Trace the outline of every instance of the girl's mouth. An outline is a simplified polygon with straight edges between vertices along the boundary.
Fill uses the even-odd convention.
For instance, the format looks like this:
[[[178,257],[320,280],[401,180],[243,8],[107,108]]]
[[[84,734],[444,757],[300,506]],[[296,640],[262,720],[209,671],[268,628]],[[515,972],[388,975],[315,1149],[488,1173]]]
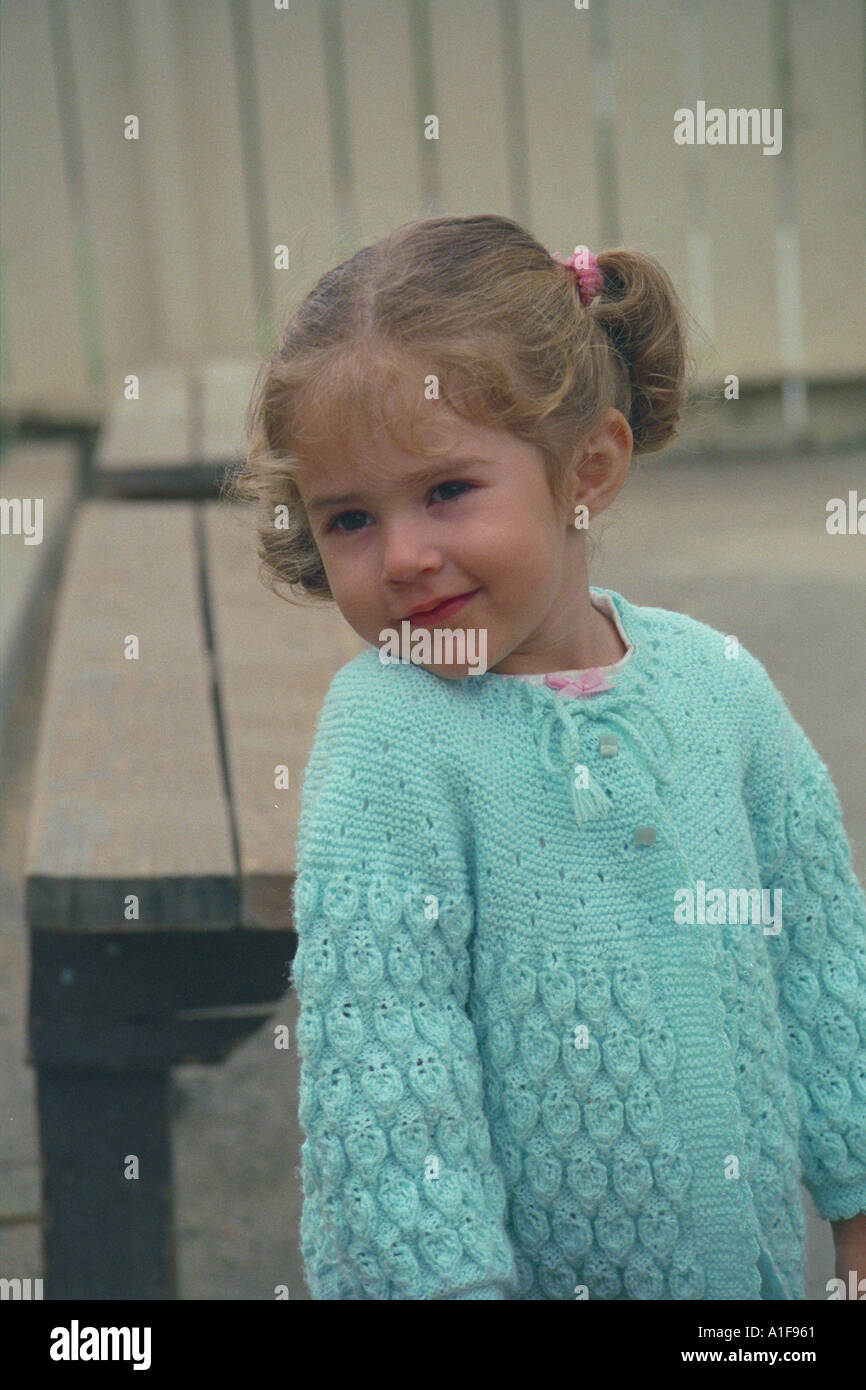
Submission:
[[[477,589],[445,601],[433,609],[414,614],[406,620],[416,626],[431,626],[453,615],[481,590]]]

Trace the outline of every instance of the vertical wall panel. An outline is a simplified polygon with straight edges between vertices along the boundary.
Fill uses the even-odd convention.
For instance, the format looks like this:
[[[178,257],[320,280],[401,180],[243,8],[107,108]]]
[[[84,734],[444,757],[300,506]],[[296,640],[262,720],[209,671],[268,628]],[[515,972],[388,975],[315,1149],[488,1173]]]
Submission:
[[[597,250],[611,238],[658,255],[701,324],[693,341],[700,377],[717,385],[729,370],[747,378],[850,375],[864,372],[866,223],[863,52],[866,25],[861,0],[727,0],[615,0],[578,11],[569,0],[291,0],[288,11],[251,0],[24,0],[4,0],[0,55],[0,265],[3,323],[3,406],[76,416],[99,409],[104,389],[93,382],[97,365],[110,383],[141,360],[189,363],[268,348],[289,307],[337,260],[414,216],[492,211],[522,219],[546,245],[567,254],[581,241]],[[674,113],[680,106],[775,107],[778,102],[786,33],[790,65],[781,156],[763,156],[760,145],[679,146],[673,141]],[[428,113],[440,117],[439,142],[423,142],[422,120]],[[140,141],[123,140],[123,119],[133,113],[142,120]],[[274,268],[274,246],[289,246],[289,270]]]
[[[440,124],[439,151],[442,174],[442,197],[446,215],[466,216],[482,212],[514,215],[509,194],[504,75],[499,10],[496,0],[473,0],[456,6],[452,0],[431,0],[430,8],[436,108]]]
[[[268,253],[273,266],[273,246],[286,244],[289,249],[289,270],[272,270],[276,323],[280,323],[287,309],[333,263],[337,255],[336,202],[329,141],[329,123],[319,0],[292,0],[289,11],[278,11],[268,5],[254,5],[251,15],[259,88],[263,157],[267,188]]]
[[[203,316],[198,328],[213,355],[255,342],[255,305],[247,199],[247,190],[240,135],[239,101],[229,0],[208,0],[207,5],[185,4],[180,0],[177,18],[182,31],[187,76],[183,102],[183,156],[190,178],[188,193],[194,243],[194,269]]]
[[[660,259],[687,305],[695,310],[694,296],[689,277],[686,184],[683,149],[673,141],[674,112],[681,104],[680,15],[678,0],[656,0],[651,7],[633,0],[613,0],[609,6],[615,110],[616,152],[622,244],[650,253]],[[706,351],[699,341],[694,344],[696,355],[706,361]]]
[[[866,85],[864,81],[864,51],[866,47],[866,13],[861,0],[834,0],[831,10],[799,0],[792,7],[792,47],[793,85],[798,117],[795,151],[796,206],[803,262],[802,293],[807,360],[810,372],[830,375],[863,372],[866,335],[866,190],[864,184],[866,113]]]
[[[564,9],[560,4],[546,0],[538,5],[521,5],[521,33],[526,89],[527,134],[532,231],[548,248],[569,256],[580,243],[598,251],[600,231],[597,169],[594,148],[593,92],[589,12]]]
[[[5,0],[0,49],[0,92],[3,148],[0,163],[0,224],[2,230],[4,362],[10,375],[3,382],[3,400],[18,407],[76,412],[94,403],[95,389],[87,380],[78,297],[75,234],[68,201],[59,128],[60,114],[46,0]]]
[[[132,143],[139,160],[145,215],[139,233],[139,244],[151,237],[156,295],[151,307],[159,349],[167,361],[191,361],[201,350],[205,305],[196,259],[193,164],[200,153],[193,145],[193,126],[188,114],[190,67],[196,56],[184,45],[180,0],[126,0],[125,11],[131,20],[128,36],[134,75],[134,113],[140,117],[140,139]],[[222,80],[223,74],[212,73],[213,81]]]
[[[79,94],[85,187],[97,281],[96,310],[107,375],[104,384],[105,399],[117,392],[125,374],[139,370],[142,363],[162,351],[162,338],[154,308],[156,293],[151,239],[145,232],[147,223],[141,174],[141,143],[124,139],[124,117],[136,112],[137,92],[128,49],[129,33],[122,5],[71,4],[67,7],[72,59]]]
[[[348,114],[355,201],[359,237],[362,242],[376,240],[401,223],[422,215],[419,173],[419,135],[413,91],[413,63],[408,12],[405,0],[366,0],[362,6],[350,1],[342,6],[345,49]]]
[[[682,158],[698,158],[703,165],[709,226],[711,230],[712,273],[716,306],[716,346],[720,377],[730,372],[768,378],[781,369],[775,239],[779,211],[778,162],[784,155],[764,155],[759,144],[681,147]],[[769,5],[755,6],[752,0],[733,0],[726,5],[701,4],[702,88],[698,94],[709,107],[774,109],[777,102]],[[695,97],[688,93],[683,105],[694,106]],[[791,113],[783,112],[783,149],[784,123]]]

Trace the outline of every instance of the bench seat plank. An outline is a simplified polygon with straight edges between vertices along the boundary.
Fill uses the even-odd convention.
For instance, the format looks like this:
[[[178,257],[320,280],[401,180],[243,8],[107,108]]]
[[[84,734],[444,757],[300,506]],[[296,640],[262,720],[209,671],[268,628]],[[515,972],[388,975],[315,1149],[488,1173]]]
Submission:
[[[95,449],[93,480],[96,493],[112,497],[191,497],[213,494],[215,482],[214,468],[203,465],[200,455],[200,394],[197,376],[184,366],[151,363],[139,368],[139,400],[126,400],[120,382],[107,405],[106,420]]]
[[[79,453],[75,444],[60,440],[16,445],[0,460],[0,494],[4,499],[42,501],[42,542],[27,543],[23,534],[0,535],[0,724],[11,706],[30,647],[31,630],[42,598],[55,580],[79,489]],[[22,509],[22,525],[28,519]],[[36,511],[29,513],[36,524]]]
[[[188,464],[192,455],[192,394],[189,373],[183,366],[145,364],[135,373],[139,379],[139,399],[126,399],[122,381],[112,395],[105,427],[98,442],[94,460],[100,471],[120,472],[131,467],[151,467]]]
[[[226,466],[240,461],[246,456],[245,415],[259,363],[258,359],[223,358],[210,360],[202,366],[199,381],[201,409],[201,436],[199,444],[200,457],[204,464]]]
[[[240,860],[241,921],[245,927],[292,927],[291,899],[302,777],[312,746],[317,718],[329,685],[336,671],[365,647],[333,604],[287,602],[270,591],[258,575],[254,510],[244,504],[205,503],[205,542],[214,627],[214,653],[219,684]],[[275,768],[287,765],[289,789],[275,789]]]
[[[52,637],[30,822],[26,870],[26,910],[30,927],[60,930],[229,927],[238,924],[236,868],[211,691],[211,674],[200,598],[194,505],[183,503],[117,503],[95,499],[80,506],[70,544]],[[140,920],[125,920],[125,897],[134,893],[140,897]],[[140,643],[139,660],[125,659],[125,639],[134,633]]]

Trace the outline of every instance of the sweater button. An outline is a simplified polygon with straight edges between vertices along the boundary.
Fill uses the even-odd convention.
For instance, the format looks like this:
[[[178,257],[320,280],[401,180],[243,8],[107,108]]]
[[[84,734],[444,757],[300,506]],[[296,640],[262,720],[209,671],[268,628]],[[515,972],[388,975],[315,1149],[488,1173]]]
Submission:
[[[652,826],[640,826],[635,829],[634,836],[634,843],[637,845],[650,845],[654,843],[656,838],[656,829]]]
[[[609,757],[618,754],[618,739],[616,735],[604,733],[601,738],[599,745],[599,750],[602,756]]]

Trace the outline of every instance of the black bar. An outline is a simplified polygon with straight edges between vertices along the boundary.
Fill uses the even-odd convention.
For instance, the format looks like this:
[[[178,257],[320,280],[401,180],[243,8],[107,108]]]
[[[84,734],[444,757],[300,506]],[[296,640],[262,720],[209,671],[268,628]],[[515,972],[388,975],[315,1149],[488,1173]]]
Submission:
[[[70,1072],[40,1068],[37,1072],[37,1098],[41,1140],[44,1225],[44,1296],[51,1300],[155,1300],[176,1298],[168,1085],[169,1071],[109,1073],[95,1070]],[[125,1177],[130,1155],[138,1159],[138,1177]]]
[[[290,966],[298,939],[289,931],[31,932],[29,1060],[36,1067],[44,1218],[44,1296],[51,1300],[168,1300],[176,1298],[168,1089],[171,1066],[182,1062],[221,1062],[241,1040],[266,1023],[270,1010],[288,990]],[[138,1176],[126,1175],[133,1158],[137,1160]]]
[[[169,1017],[177,1009],[276,1003],[289,989],[289,967],[298,944],[294,931],[231,929],[214,931],[181,930],[93,932],[30,930],[31,967],[30,1018],[46,1023],[60,1015],[119,1021]]]

